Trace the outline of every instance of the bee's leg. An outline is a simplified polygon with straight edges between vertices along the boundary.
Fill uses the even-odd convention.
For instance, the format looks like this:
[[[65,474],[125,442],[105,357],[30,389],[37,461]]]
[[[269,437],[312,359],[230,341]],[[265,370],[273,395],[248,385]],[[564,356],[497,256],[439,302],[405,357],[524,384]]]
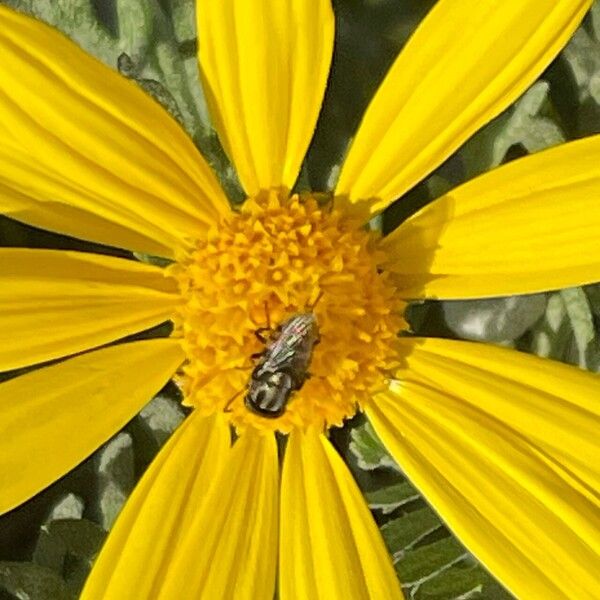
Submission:
[[[273,329],[271,325],[269,309],[268,308],[268,304],[265,300],[264,305],[265,309],[266,327],[261,327],[255,330],[255,334],[259,341],[264,344],[267,344],[273,332]],[[267,332],[270,334],[268,338],[263,334]]]
[[[310,304],[309,304],[307,308],[312,312],[321,299],[323,295],[323,292],[320,288],[314,301]]]
[[[231,412],[231,405],[237,397],[238,397],[243,393],[244,389],[241,389],[232,396],[228,401],[225,406],[223,410],[223,412]]]
[[[262,335],[266,332],[272,332],[272,331],[271,327],[262,327],[257,329],[256,329],[254,333],[258,339],[261,343],[266,344],[269,340],[269,338]]]
[[[315,376],[311,373],[310,372],[306,372],[303,376],[301,380],[300,385],[297,389],[299,389],[303,386],[306,381],[314,377],[318,378],[316,379],[322,378],[319,376]]]
[[[225,369],[228,370],[239,370],[246,371],[250,370],[254,368],[254,364],[251,364],[247,365],[230,367],[229,369]],[[253,355],[250,357],[252,358],[255,356]]]

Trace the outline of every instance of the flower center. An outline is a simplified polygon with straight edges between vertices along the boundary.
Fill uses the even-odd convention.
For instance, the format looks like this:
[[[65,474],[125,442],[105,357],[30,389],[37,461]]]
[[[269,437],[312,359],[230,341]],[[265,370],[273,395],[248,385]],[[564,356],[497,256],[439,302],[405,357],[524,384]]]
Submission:
[[[239,213],[231,212],[205,240],[201,240],[169,270],[177,279],[184,300],[174,334],[182,338],[187,357],[183,370],[185,403],[205,413],[224,410],[237,429],[252,427],[285,433],[296,427],[340,425],[367,402],[373,390],[381,386],[395,358],[394,344],[398,331],[406,326],[401,314],[405,306],[394,298],[394,289],[386,274],[377,269],[379,234],[372,233],[331,205],[320,206],[314,197],[293,197],[283,200],[275,191],[246,201]]]

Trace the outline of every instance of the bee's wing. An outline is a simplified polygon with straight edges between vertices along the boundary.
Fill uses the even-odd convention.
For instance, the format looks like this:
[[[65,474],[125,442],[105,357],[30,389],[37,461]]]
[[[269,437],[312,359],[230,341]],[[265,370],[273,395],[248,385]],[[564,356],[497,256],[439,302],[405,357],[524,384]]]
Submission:
[[[275,371],[287,367],[289,367],[294,355],[294,346],[289,344],[289,340],[284,337],[280,337],[270,346],[267,353],[267,357],[263,366],[268,366],[269,370]]]
[[[314,343],[314,335],[316,327],[315,317],[310,313],[303,313],[293,316],[283,323],[279,335],[268,348],[267,355],[264,365],[270,370],[289,369],[297,369],[306,370],[310,356],[310,352]]]

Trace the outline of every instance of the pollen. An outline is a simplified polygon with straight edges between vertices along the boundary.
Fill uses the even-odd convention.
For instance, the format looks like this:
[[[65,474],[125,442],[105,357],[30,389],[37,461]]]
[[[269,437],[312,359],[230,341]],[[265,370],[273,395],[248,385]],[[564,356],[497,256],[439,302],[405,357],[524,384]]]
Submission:
[[[174,335],[181,337],[187,358],[180,375],[186,404],[207,414],[223,410],[238,431],[251,427],[266,431],[288,433],[294,428],[339,426],[364,406],[375,391],[384,385],[396,355],[395,345],[399,331],[407,327],[403,317],[404,305],[395,298],[395,290],[388,276],[378,268],[380,233],[364,229],[361,223],[330,204],[323,205],[313,196],[282,197],[275,191],[258,198],[248,199],[239,211],[226,216],[206,238],[198,241],[168,269],[178,282],[183,301],[175,325]],[[253,369],[267,348],[279,335],[279,326],[294,315],[311,311],[316,317],[320,341],[314,346],[306,378],[301,388],[291,393],[283,415],[268,419],[249,408],[245,400]]]

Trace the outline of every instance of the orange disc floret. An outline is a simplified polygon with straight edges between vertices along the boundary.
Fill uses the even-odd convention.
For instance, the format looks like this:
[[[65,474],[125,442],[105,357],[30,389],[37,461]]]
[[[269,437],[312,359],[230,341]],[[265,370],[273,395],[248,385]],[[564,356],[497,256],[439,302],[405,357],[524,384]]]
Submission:
[[[236,428],[252,427],[285,433],[296,427],[340,425],[367,401],[374,389],[380,387],[395,354],[394,345],[398,331],[406,326],[402,316],[404,305],[395,298],[392,282],[377,266],[379,234],[365,229],[356,221],[329,205],[321,206],[313,196],[284,198],[274,191],[245,202],[240,211],[224,217],[218,227],[171,266],[168,272],[178,280],[183,301],[174,334],[181,337],[187,357],[182,374],[186,403],[207,414],[225,410]],[[283,415],[275,419],[264,418],[246,407],[244,398],[255,360],[252,356],[264,351],[265,345],[256,334],[257,329],[272,327],[271,340],[275,338],[277,326],[291,316],[312,309],[317,319],[321,342],[314,349],[307,379],[301,389],[293,393]]]

